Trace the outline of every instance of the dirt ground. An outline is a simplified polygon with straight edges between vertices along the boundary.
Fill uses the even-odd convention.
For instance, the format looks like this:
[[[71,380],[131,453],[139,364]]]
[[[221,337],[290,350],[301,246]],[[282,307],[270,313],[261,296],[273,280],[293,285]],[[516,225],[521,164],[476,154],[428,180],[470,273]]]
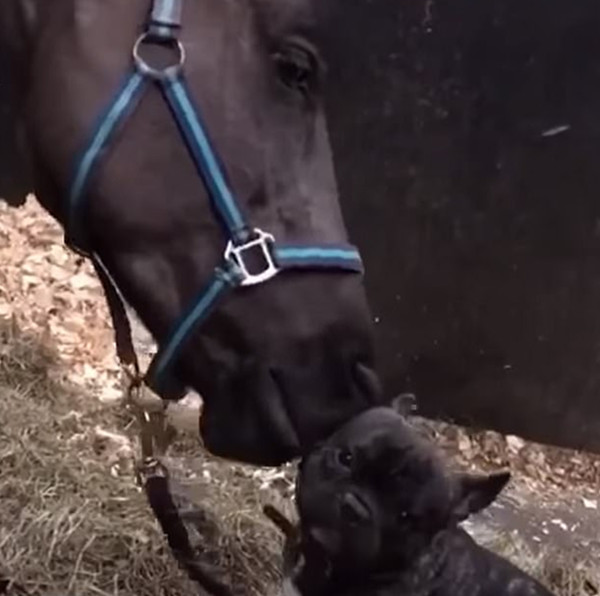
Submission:
[[[199,593],[173,561],[133,474],[133,457],[138,451],[135,422],[122,406],[122,380],[114,353],[112,331],[99,285],[88,264],[64,249],[60,228],[30,199],[22,209],[12,210],[0,203],[0,484],[0,594],[55,596],[77,595],[174,596]],[[502,499],[487,512],[466,524],[476,538],[541,578],[561,596],[592,596],[600,591],[600,525],[599,504],[600,456],[542,446],[489,432],[478,432],[415,418],[415,423],[447,451],[455,465],[468,469],[511,469],[514,478]],[[278,580],[280,537],[260,511],[263,504],[274,503],[290,515],[293,511],[293,465],[273,470],[224,463],[203,452],[196,436],[198,401],[191,397],[168,412],[180,435],[169,453],[168,465],[175,477],[175,492],[187,513],[202,512],[202,527],[195,538],[205,560],[215,563],[232,583],[249,595],[273,593]],[[139,346],[145,351],[150,345],[141,328],[135,328]]]

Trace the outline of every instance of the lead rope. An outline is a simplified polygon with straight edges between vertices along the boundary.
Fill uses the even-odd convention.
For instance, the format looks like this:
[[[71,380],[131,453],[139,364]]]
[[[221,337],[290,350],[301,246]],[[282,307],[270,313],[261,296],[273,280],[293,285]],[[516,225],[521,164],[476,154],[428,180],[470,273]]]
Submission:
[[[99,257],[94,254],[91,260],[104,292],[113,326],[117,356],[123,373],[128,382],[125,392],[125,406],[134,413],[138,421],[139,427],[142,461],[152,460],[155,454],[154,443],[158,442],[162,455],[166,450],[166,442],[161,432],[160,417],[164,418],[165,407],[161,404],[160,410],[150,412],[144,406],[141,398],[144,387],[139,361],[133,343],[131,325],[124,305],[124,301],[114,281]]]
[[[146,406],[143,393],[148,390],[145,386],[133,345],[129,320],[123,302],[114,283],[99,261],[94,258],[94,264],[103,285],[115,331],[118,358],[127,381],[125,393],[125,408],[134,414],[137,422],[140,445],[140,459],[134,458],[134,469],[137,483],[144,492],[153,513],[160,526],[175,559],[191,580],[197,583],[209,594],[216,596],[235,596],[230,588],[215,578],[215,571],[198,560],[198,555],[191,544],[187,530],[171,494],[168,469],[161,461],[169,445],[168,427],[163,403],[151,410]]]
[[[125,393],[125,408],[134,414],[137,422],[140,445],[140,459],[134,458],[134,469],[137,483],[143,491],[176,560],[190,578],[214,596],[234,596],[230,588],[214,578],[214,571],[198,561],[186,529],[170,491],[168,469],[159,459],[165,455],[169,442],[164,403],[151,410],[146,406],[143,393],[147,391],[133,343],[130,322],[120,293],[115,283],[100,259],[95,254],[91,261],[103,287],[114,328],[117,355],[127,382]]]
[[[234,596],[230,588],[214,578],[215,572],[197,560],[197,554],[192,546],[186,529],[170,491],[168,468],[159,460],[165,454],[169,444],[168,429],[163,402],[157,407],[150,410],[146,405],[143,393],[147,390],[133,343],[130,322],[124,305],[124,301],[114,281],[99,257],[93,254],[92,262],[104,291],[114,330],[117,356],[127,382],[124,407],[136,417],[140,447],[140,459],[134,457],[134,470],[137,484],[144,492],[153,513],[159,524],[174,557],[191,580],[199,584],[210,594],[217,596]]]
[[[233,290],[269,281],[283,269],[337,269],[353,273],[363,273],[362,261],[356,248],[346,244],[294,245],[278,243],[271,234],[249,226],[229,186],[223,166],[214,150],[198,109],[194,103],[182,73],[186,50],[177,35],[181,27],[182,0],[154,0],[148,26],[135,43],[133,50],[134,67],[101,117],[97,126],[77,161],[70,190],[65,239],[68,246],[84,257],[90,258],[103,287],[113,324],[118,359],[128,380],[125,405],[135,415],[139,428],[141,462],[136,462],[136,476],[176,558],[192,579],[216,596],[230,596],[231,590],[212,578],[213,573],[197,561],[186,530],[171,496],[167,470],[160,460],[169,444],[164,405],[151,411],[144,405],[143,392],[149,388],[164,399],[179,399],[184,389],[169,373],[195,328],[208,318],[218,303]],[[121,294],[98,254],[91,250],[83,224],[83,212],[91,173],[113,137],[138,104],[145,89],[150,83],[158,86],[167,102],[209,195],[212,206],[229,237],[222,261],[188,310],[184,312],[153,359],[146,374],[142,376],[133,344],[131,327]],[[160,70],[154,69],[139,55],[145,42],[171,44],[178,51],[178,63]],[[259,273],[250,272],[245,256],[254,250],[261,251],[264,265]]]

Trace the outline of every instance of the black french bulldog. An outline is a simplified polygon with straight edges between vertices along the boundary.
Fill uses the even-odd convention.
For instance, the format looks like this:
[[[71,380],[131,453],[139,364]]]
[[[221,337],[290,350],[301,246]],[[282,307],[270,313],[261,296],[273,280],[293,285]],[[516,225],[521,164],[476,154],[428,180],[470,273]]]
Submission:
[[[303,563],[297,566],[293,582],[298,593],[307,596],[553,596],[542,585],[506,560],[478,545],[458,524],[491,504],[509,480],[510,473],[474,476],[448,473],[440,453],[415,431],[395,409],[382,407],[367,411],[348,423],[304,460],[298,476],[297,506],[300,519],[299,534]]]

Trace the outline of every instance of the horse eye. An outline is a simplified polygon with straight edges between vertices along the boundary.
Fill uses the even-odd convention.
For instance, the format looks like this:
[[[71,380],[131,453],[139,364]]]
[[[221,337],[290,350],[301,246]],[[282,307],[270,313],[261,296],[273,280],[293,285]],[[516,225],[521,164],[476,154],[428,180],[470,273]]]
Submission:
[[[340,466],[346,468],[351,469],[353,462],[353,455],[351,451],[347,449],[340,449],[337,453],[337,461]]]
[[[306,96],[313,89],[318,68],[317,58],[309,49],[295,45],[289,45],[275,53],[273,56],[276,66],[279,79],[285,86],[292,90],[299,91]]]

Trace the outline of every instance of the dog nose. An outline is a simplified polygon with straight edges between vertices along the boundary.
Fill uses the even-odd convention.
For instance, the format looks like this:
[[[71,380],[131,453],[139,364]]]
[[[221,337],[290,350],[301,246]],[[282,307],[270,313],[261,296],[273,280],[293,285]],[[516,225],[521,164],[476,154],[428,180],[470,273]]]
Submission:
[[[371,514],[370,510],[363,500],[354,493],[352,492],[347,492],[342,496],[341,508],[340,508],[343,519],[351,524],[360,524],[371,520]]]

